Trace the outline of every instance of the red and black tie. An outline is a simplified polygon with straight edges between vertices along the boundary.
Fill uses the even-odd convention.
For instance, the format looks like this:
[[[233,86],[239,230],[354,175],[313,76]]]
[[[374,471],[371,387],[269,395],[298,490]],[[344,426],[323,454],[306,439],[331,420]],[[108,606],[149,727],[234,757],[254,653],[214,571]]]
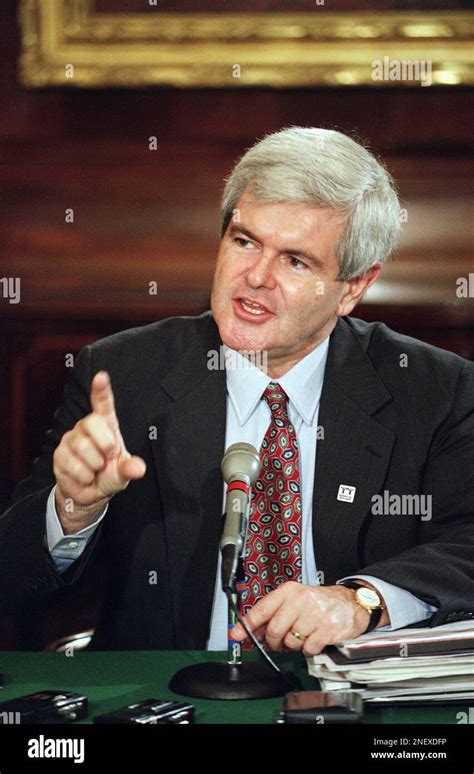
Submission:
[[[241,590],[241,611],[244,616],[258,600],[284,582],[290,580],[301,582],[302,559],[301,554],[301,524],[302,504],[301,497],[298,444],[294,428],[288,417],[287,396],[279,384],[271,382],[262,395],[271,409],[271,420],[260,449],[261,472],[253,487],[246,547],[243,566],[245,579],[239,586]]]

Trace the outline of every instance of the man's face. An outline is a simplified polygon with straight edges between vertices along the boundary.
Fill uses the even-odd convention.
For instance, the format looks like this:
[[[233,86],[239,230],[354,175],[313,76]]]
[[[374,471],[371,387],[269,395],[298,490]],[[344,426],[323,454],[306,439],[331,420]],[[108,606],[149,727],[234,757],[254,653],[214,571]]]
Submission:
[[[341,304],[347,284],[336,280],[339,269],[336,253],[345,226],[343,216],[327,208],[311,206],[303,203],[281,202],[265,204],[255,203],[247,190],[237,204],[235,215],[220,243],[211,296],[212,311],[223,342],[233,349],[251,351],[267,351],[270,372],[274,366],[283,373],[310,351],[332,331],[339,315],[347,313]]]

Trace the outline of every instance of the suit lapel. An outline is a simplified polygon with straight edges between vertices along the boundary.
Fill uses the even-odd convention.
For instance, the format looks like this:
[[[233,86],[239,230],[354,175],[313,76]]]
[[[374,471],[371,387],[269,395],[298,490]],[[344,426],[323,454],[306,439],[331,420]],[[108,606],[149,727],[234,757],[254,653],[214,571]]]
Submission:
[[[387,473],[395,435],[382,426],[372,415],[392,398],[365,352],[360,339],[349,323],[340,318],[331,336],[320,406],[318,423],[324,432],[324,440],[318,438],[313,498],[313,540],[318,571],[324,573],[322,583],[331,584],[345,575],[355,572],[364,565],[362,524],[371,509],[371,497],[380,491]],[[353,502],[338,500],[340,485],[355,487]]]
[[[188,649],[205,648],[213,599],[221,525],[223,486],[220,464],[224,453],[226,414],[226,378],[224,369],[208,370],[207,351],[219,349],[221,342],[214,321],[209,316],[201,325],[199,339],[193,341],[173,370],[166,377],[161,385],[170,399],[165,410],[157,420],[158,438],[152,445],[164,514],[169,576],[175,629],[176,647]]]

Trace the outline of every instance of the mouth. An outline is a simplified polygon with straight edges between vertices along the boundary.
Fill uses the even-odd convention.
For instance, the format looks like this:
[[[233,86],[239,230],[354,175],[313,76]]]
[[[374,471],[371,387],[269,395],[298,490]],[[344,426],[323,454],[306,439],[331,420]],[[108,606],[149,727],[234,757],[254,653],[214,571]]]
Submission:
[[[254,322],[266,321],[273,313],[265,306],[247,297],[239,297],[233,299],[234,310],[239,318]]]

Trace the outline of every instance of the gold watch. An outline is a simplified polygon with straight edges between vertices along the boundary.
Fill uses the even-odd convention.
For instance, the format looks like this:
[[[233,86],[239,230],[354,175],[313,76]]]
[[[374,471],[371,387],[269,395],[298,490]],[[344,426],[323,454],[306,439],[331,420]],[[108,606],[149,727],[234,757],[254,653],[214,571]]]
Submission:
[[[370,613],[370,618],[369,623],[364,633],[372,631],[379,623],[384,607],[380,596],[377,591],[362,585],[353,581],[344,581],[340,584],[355,591],[355,601]]]

